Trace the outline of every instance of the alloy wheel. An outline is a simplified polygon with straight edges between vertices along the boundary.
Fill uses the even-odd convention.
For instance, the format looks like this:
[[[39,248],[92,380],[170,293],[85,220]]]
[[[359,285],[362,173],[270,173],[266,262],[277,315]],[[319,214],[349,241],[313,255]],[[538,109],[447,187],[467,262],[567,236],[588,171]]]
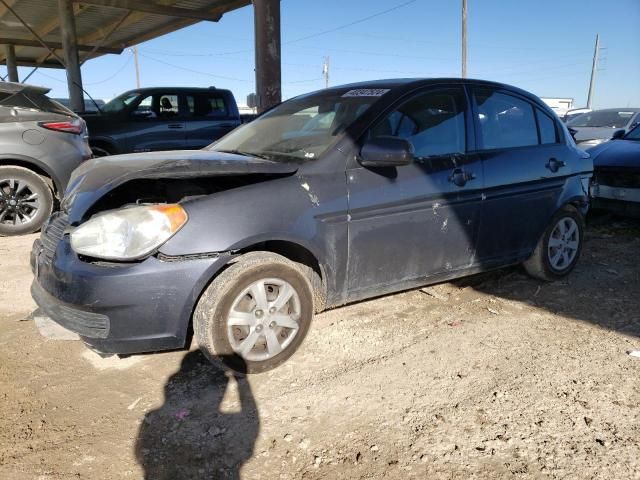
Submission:
[[[287,348],[296,336],[300,328],[299,322],[301,313],[301,308],[299,295],[291,284],[281,279],[273,278],[266,278],[254,282],[242,291],[234,300],[227,317],[227,331],[229,343],[235,352],[247,361],[263,361],[271,359]]]
[[[27,224],[33,221],[37,214],[40,208],[40,199],[35,187],[26,181],[13,178],[0,178],[0,224],[18,226]]]
[[[549,238],[547,252],[549,261],[551,266],[554,270],[561,271],[569,267],[575,258],[578,252],[580,239],[578,226],[575,220],[570,217],[564,217],[557,222]]]

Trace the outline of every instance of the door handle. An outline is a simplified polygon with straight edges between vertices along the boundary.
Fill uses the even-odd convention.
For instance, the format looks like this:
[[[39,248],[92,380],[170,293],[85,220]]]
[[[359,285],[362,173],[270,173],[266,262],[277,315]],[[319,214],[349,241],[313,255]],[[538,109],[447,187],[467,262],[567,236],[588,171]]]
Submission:
[[[170,129],[180,129],[184,128],[184,125],[182,124],[169,124],[168,127]]]
[[[552,172],[554,173],[558,172],[559,169],[566,166],[566,162],[558,160],[555,158],[550,158],[548,162],[545,166],[547,168]]]
[[[476,178],[475,174],[470,172],[466,172],[461,168],[455,168],[451,174],[448,178],[449,182],[453,183],[458,186],[461,187],[465,186],[467,182]]]

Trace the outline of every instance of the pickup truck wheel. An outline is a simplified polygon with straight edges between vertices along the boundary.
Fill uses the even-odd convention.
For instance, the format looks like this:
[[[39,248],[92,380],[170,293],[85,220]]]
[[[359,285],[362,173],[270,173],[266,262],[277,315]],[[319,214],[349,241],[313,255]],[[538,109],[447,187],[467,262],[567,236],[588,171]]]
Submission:
[[[212,282],[202,295],[195,309],[193,317],[195,337],[203,353],[215,363],[222,362],[225,366],[242,373],[257,373],[273,369],[289,358],[298,348],[307,334],[314,312],[314,297],[307,267],[270,252],[251,252],[240,257],[217,277]]]
[[[49,186],[41,176],[26,168],[15,166],[2,166],[0,170],[0,236],[10,236],[28,234],[39,230],[51,214],[53,207],[53,195]]]
[[[585,224],[583,216],[571,206],[567,206],[555,215],[537,245],[532,256],[524,264],[525,269],[530,276],[546,281],[554,281],[568,275],[575,266],[579,258],[582,248],[584,230]]]

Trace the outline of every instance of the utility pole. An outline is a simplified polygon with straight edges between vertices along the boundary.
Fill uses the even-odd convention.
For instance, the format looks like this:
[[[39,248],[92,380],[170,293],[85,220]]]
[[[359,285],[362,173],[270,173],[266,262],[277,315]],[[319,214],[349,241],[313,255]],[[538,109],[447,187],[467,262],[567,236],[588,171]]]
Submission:
[[[325,88],[329,88],[330,70],[330,58],[331,57],[328,56],[324,57],[323,70],[323,75],[325,79]]]
[[[597,33],[596,38],[595,47],[593,59],[591,75],[586,108],[591,108],[595,86],[596,74],[598,66],[599,54],[600,47],[599,46],[599,36]]]
[[[467,78],[467,0],[462,0],[462,78]]]
[[[140,74],[139,67],[138,50],[137,45],[134,45],[132,49],[133,50],[135,67],[136,77],[136,85],[139,90],[140,87]]]

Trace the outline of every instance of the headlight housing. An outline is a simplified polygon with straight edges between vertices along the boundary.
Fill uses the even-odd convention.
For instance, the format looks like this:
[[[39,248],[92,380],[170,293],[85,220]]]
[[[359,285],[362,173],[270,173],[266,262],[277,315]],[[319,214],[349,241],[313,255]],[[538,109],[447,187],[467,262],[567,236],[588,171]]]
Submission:
[[[71,233],[71,246],[76,253],[91,257],[109,260],[127,261],[141,259],[148,255],[167,241],[187,222],[188,218],[186,211],[179,204],[160,204],[154,205],[130,207],[98,214],[94,216]]]

